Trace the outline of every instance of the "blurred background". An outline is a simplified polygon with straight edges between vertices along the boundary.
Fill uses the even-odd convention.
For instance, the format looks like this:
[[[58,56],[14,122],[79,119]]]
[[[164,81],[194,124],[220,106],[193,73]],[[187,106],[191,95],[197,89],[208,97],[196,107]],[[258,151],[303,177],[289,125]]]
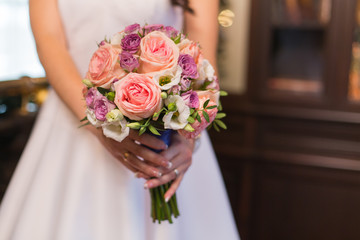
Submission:
[[[222,100],[227,117],[228,130],[220,133],[210,131],[211,136],[224,178],[239,231],[243,240],[271,239],[278,240],[315,239],[319,240],[360,239],[360,127],[360,0],[222,0],[218,18],[220,26],[218,58],[221,87],[230,94]],[[46,96],[48,87],[43,69],[39,63],[29,25],[27,0],[0,0],[0,200],[4,192],[27,140],[36,117]]]

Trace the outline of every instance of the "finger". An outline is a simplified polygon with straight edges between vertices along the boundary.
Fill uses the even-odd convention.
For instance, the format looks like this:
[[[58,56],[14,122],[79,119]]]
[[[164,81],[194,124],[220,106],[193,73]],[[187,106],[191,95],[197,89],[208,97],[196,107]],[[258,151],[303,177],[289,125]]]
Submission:
[[[158,169],[145,163],[145,162],[136,157],[134,154],[130,153],[129,154],[127,158],[127,163],[131,165],[132,167],[145,174],[152,177],[160,177],[162,176],[162,172]]]
[[[141,172],[136,172],[135,175],[136,178],[143,178],[147,180],[150,179],[150,176],[147,175]]]
[[[179,154],[180,148],[177,147],[177,144],[172,144],[169,148],[161,152],[160,155],[164,156],[165,158],[170,160],[171,159],[172,159],[177,155]]]
[[[141,157],[142,159],[146,159],[146,161],[150,162],[157,166],[161,166],[166,168],[170,168],[172,166],[171,165],[167,158],[164,157],[164,156],[157,153],[141,145],[135,144],[135,143],[128,146],[129,150],[137,156]]]
[[[141,135],[136,131],[132,130],[129,135],[130,138],[137,141],[146,146],[156,150],[163,150],[167,148],[168,146],[161,140],[155,137],[145,133]]]
[[[170,199],[175,193],[178,188],[179,187],[184,175],[182,174],[178,176],[171,185],[169,189],[168,189],[164,195],[165,200],[167,203]]]
[[[191,163],[190,163],[187,162],[180,165],[168,172],[163,174],[161,177],[153,179],[151,179],[145,182],[144,187],[145,188],[154,188],[162,185],[171,181],[175,179],[179,176],[184,174],[189,167]],[[178,173],[178,174],[175,173],[175,169],[177,169]]]

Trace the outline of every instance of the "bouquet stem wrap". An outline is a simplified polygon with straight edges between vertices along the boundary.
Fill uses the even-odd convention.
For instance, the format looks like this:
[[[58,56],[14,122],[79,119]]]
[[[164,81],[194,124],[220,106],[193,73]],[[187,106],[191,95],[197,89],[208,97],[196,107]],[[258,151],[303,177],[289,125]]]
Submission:
[[[158,221],[159,224],[162,221],[167,220],[171,223],[173,223],[172,216],[176,218],[180,215],[177,204],[176,193],[171,197],[167,203],[165,200],[164,195],[166,191],[170,188],[171,182],[170,182],[163,185],[150,189],[149,188],[151,200],[151,216],[154,222]],[[160,135],[152,135],[160,139],[166,143],[170,147],[172,134],[174,134],[174,130],[168,129],[170,130],[159,131]],[[160,152],[157,150],[152,149],[154,152]]]

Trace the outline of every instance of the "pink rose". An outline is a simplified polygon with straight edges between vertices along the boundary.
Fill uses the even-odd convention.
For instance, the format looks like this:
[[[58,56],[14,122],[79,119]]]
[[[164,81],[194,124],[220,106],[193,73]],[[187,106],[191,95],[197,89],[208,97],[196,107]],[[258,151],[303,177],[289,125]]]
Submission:
[[[209,121],[211,122],[207,122],[202,112],[204,103],[209,99],[210,99],[208,106],[213,106],[218,104],[219,94],[218,92],[212,91],[197,91],[200,103],[198,108],[200,117],[201,117],[201,124],[199,121],[195,120],[195,122],[191,125],[194,130],[193,132],[189,132],[185,130],[179,130],[179,133],[183,136],[189,139],[193,139],[197,137],[202,131],[208,127],[210,123],[214,120],[219,109],[215,108],[211,109],[206,109],[205,111],[209,116]]]
[[[184,54],[188,54],[193,57],[194,60],[197,65],[198,65],[200,61],[201,63],[202,57],[203,59],[202,54],[198,43],[185,39],[179,44],[180,52],[180,53]]]
[[[93,55],[91,59],[86,77],[88,79],[96,86],[98,86],[106,88],[110,88],[110,85],[115,78],[120,79],[126,75],[126,72],[122,69],[118,63],[120,51],[120,49],[114,47],[110,44],[103,42]]]
[[[153,75],[160,71],[168,70],[176,70],[177,63],[179,56],[179,49],[174,42],[163,33],[158,31],[154,31],[145,36],[141,41],[140,46],[140,52],[141,50],[140,58],[140,62],[139,73],[145,73]]]
[[[116,94],[114,102],[121,112],[127,117],[133,120],[139,120],[150,117],[156,112],[160,110],[162,101],[160,96],[161,90],[157,84],[153,81],[152,77],[142,74],[130,73],[122,79],[114,84]]]

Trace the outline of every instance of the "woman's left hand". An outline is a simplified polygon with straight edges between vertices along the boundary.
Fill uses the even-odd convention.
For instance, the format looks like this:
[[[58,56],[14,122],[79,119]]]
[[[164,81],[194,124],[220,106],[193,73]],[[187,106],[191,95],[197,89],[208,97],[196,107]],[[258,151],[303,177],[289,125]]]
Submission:
[[[172,141],[170,147],[162,152],[160,153],[173,164],[170,169],[161,168],[163,174],[161,177],[148,180],[143,187],[148,188],[153,188],[174,180],[164,197],[167,202],[177,190],[183,178],[185,173],[191,165],[192,161],[192,155],[194,147],[194,140],[186,138],[178,134],[173,134]]]

